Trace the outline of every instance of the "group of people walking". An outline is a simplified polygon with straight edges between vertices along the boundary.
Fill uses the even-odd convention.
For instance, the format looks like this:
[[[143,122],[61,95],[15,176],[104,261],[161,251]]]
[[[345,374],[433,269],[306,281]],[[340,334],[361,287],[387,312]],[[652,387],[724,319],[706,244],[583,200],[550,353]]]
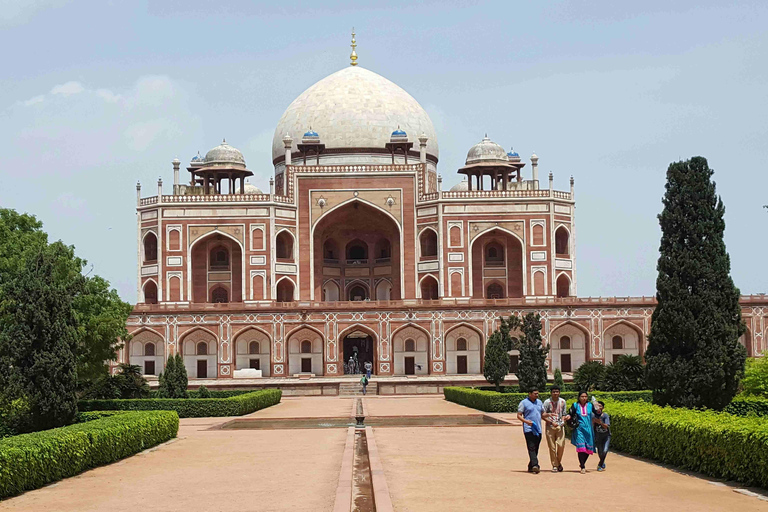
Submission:
[[[517,418],[522,422],[529,458],[528,471],[532,473],[540,473],[538,457],[539,448],[542,438],[542,420],[546,425],[546,435],[553,472],[563,472],[562,459],[565,447],[565,425],[572,429],[571,444],[576,447],[581,473],[586,473],[586,464],[589,456],[597,451],[599,458],[597,472],[606,470],[605,460],[610,444],[610,417],[604,410],[604,402],[589,399],[587,392],[579,392],[578,401],[568,409],[565,400],[560,397],[561,389],[555,385],[550,391],[550,397],[541,403],[538,390],[530,391],[527,398],[519,402]]]

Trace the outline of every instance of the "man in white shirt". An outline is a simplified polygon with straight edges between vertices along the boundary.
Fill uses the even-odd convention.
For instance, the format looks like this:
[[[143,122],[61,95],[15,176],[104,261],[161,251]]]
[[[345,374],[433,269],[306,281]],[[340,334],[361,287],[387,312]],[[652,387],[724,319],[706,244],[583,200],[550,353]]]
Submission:
[[[551,397],[544,401],[543,408],[542,418],[546,423],[546,436],[549,449],[552,466],[552,472],[562,472],[563,468],[561,462],[563,456],[565,444],[565,433],[564,422],[571,418],[566,413],[566,401],[560,397],[560,389],[557,385],[551,388]]]

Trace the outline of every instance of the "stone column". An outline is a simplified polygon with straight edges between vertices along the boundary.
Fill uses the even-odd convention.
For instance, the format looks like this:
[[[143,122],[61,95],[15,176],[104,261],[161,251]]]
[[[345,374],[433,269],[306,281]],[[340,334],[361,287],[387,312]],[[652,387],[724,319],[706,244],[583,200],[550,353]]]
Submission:
[[[539,157],[534,153],[531,157],[532,173],[532,178],[534,190],[539,188],[538,183],[538,161]]]
[[[176,157],[172,162],[174,175],[174,179],[173,194],[176,195],[178,194],[179,184],[179,176],[180,160]]]

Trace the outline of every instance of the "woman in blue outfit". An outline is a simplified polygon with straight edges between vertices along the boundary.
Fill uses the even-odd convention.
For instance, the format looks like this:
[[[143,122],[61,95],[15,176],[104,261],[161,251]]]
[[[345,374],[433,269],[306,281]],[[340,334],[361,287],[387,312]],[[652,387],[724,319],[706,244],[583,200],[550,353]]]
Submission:
[[[593,404],[588,401],[588,396],[587,392],[579,392],[578,401],[571,406],[571,415],[579,418],[578,425],[571,435],[571,442],[576,448],[582,475],[587,472],[585,466],[589,456],[594,453],[594,449],[593,412]]]

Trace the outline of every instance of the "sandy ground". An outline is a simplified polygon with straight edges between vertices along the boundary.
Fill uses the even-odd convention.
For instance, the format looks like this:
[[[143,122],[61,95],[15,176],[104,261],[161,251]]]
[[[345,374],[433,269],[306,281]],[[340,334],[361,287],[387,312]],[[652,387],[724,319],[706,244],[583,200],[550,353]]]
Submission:
[[[299,430],[206,430],[210,425],[221,423],[223,418],[182,420],[179,439],[156,449],[25,494],[0,503],[1,511],[76,511],[80,512],[93,511],[186,511],[330,511],[333,507],[342,455],[347,434],[347,429]]]
[[[367,416],[394,416],[451,415],[482,414],[482,412],[447,401],[441,397],[429,396],[410,396],[400,397],[380,396],[364,397],[364,402]]]
[[[588,510],[653,511],[657,510],[692,511],[767,511],[768,502],[736,493],[729,487],[715,485],[704,479],[675,472],[660,466],[610,453],[606,461],[608,471],[601,473],[594,471],[598,460],[594,456],[589,459],[587,475],[579,474],[575,450],[567,444],[564,460],[565,472],[556,474],[546,471],[551,468],[545,440],[540,449],[540,461],[545,471],[537,475],[527,474],[527,454],[520,426],[490,426],[486,427],[414,428],[373,428],[395,512],[461,511],[558,510],[583,511]]]
[[[351,397],[283,397],[280,403],[276,405],[245,416],[247,418],[312,418],[351,417],[355,400]]]

